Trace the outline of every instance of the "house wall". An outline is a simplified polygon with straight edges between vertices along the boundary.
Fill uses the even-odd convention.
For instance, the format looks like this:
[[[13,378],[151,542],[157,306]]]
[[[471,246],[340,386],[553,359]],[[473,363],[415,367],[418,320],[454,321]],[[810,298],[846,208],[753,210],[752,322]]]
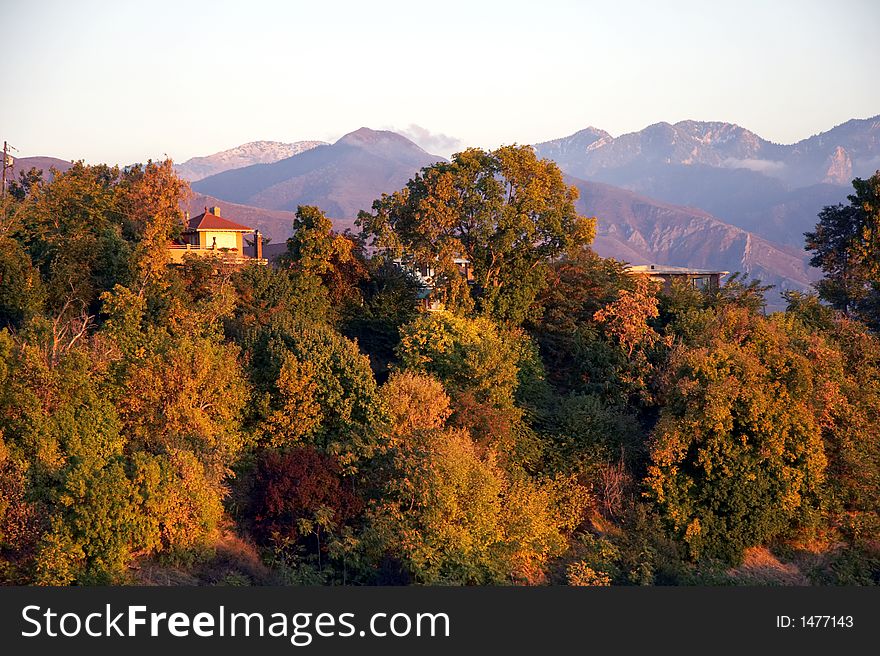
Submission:
[[[219,249],[225,248],[234,249],[241,253],[241,233],[226,231],[207,231],[199,233],[204,236],[204,248],[212,248],[216,238],[216,248]]]

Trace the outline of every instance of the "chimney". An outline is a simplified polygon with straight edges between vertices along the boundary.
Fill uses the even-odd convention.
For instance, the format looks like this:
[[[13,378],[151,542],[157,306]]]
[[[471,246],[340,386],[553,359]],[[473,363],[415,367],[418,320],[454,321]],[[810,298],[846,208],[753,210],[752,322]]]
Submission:
[[[220,208],[217,206],[215,206],[211,208],[213,215],[218,216],[220,216]]]
[[[262,238],[261,234],[259,230],[255,230],[254,237],[255,251],[255,255],[256,259],[262,259]]]

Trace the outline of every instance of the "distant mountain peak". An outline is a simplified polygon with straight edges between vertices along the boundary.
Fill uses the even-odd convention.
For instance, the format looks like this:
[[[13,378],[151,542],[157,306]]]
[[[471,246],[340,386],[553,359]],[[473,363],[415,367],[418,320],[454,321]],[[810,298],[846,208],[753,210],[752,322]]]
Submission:
[[[403,147],[417,149],[422,152],[426,152],[412,141],[399,133],[385,130],[376,130],[366,127],[362,127],[341,137],[336,143],[346,144],[360,147],[365,146],[372,146],[386,144],[394,144]]]
[[[593,126],[589,126],[581,130],[576,133],[572,136],[584,135],[582,136],[591,135],[601,138],[608,137],[612,136],[606,131],[600,128]]]
[[[319,146],[326,145],[324,141],[302,141],[290,143],[263,140],[250,142],[206,156],[192,158],[175,167],[180,176],[193,182],[229,170],[246,167],[255,164],[267,164],[279,161]]]
[[[380,139],[382,131],[378,131],[367,127],[360,127],[360,128],[342,136],[339,140],[343,142],[353,141],[372,142]],[[387,132],[385,134],[391,134],[393,133]]]
[[[214,175],[194,183],[193,190],[229,202],[281,211],[295,210],[299,204],[318,205],[336,220],[353,220],[360,210],[369,208],[381,194],[397,191],[422,168],[443,159],[428,153],[407,138],[394,132],[363,127],[344,135],[333,144],[319,147],[272,163],[250,166]]]

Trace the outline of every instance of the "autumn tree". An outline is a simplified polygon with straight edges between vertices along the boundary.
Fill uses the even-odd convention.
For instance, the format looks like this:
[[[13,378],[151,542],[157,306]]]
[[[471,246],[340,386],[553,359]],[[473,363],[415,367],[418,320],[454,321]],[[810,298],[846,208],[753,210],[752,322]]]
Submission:
[[[823,352],[820,339],[813,339],[796,324],[788,323],[784,317],[768,321],[741,308],[726,307],[709,326],[700,345],[673,350],[666,376],[665,403],[654,431],[646,483],[650,497],[656,502],[674,532],[688,545],[693,558],[708,557],[737,562],[744,549],[817,523],[822,508],[827,459],[822,431],[827,400],[817,366]]]
[[[251,513],[256,537],[264,544],[284,547],[292,543],[299,543],[316,555],[320,569],[322,555],[328,552],[330,541],[341,533],[342,527],[362,510],[362,502],[343,481],[339,465],[335,458],[308,447],[298,447],[288,451],[265,451],[256,465]]]
[[[216,527],[222,513],[222,502],[227,492],[225,482],[232,465],[245,443],[240,424],[248,392],[239,359],[239,347],[224,342],[217,315],[210,323],[197,307],[178,306],[178,313],[192,312],[196,318],[177,315],[170,323],[155,325],[144,312],[148,301],[131,290],[120,286],[104,296],[105,322],[98,336],[117,354],[108,371],[110,387],[128,442],[126,453],[136,464],[142,487],[150,500],[149,510],[164,549],[193,546],[207,538]],[[166,489],[159,494],[148,491]]]
[[[101,352],[97,344],[82,343],[52,358],[50,348],[36,326],[25,329],[14,338],[0,332],[0,432],[3,436],[0,480],[6,492],[0,520],[6,540],[15,539],[5,544],[15,582],[38,582],[54,584],[115,582],[125,579],[126,567],[136,552],[154,547],[157,535],[151,533],[141,497],[127,470],[122,422],[108,393],[102,367],[93,365],[93,358]]]
[[[293,234],[287,241],[287,250],[280,260],[281,266],[308,276],[316,276],[321,279],[327,289],[331,303],[334,308],[347,304],[360,302],[359,283],[368,275],[357,245],[350,237],[334,233],[332,222],[317,206],[298,206],[293,224]]]
[[[487,317],[469,319],[444,311],[423,314],[401,328],[401,340],[396,350],[402,367],[409,371],[425,373],[435,376],[441,381],[453,399],[453,423],[471,431],[474,438],[481,442],[490,441],[499,449],[502,443],[514,440],[522,415],[515,398],[519,383],[522,335],[501,330]]]
[[[364,534],[364,559],[373,566],[385,559],[396,560],[413,581],[425,584],[453,584],[538,583],[543,582],[548,561],[563,550],[565,543],[559,519],[555,515],[550,491],[527,480],[509,480],[490,453],[483,455],[464,430],[415,430],[395,448],[383,491],[367,514],[368,525]]]
[[[544,286],[549,262],[560,255],[590,242],[594,234],[594,220],[579,216],[575,209],[576,189],[565,184],[558,166],[549,160],[539,160],[530,147],[508,146],[489,152],[478,149],[469,149],[455,155],[451,163],[439,163],[425,168],[400,191],[377,200],[371,213],[362,212],[358,217],[365,237],[370,239],[390,257],[398,257],[409,263],[434,269],[434,293],[451,308],[467,308],[466,297],[471,295],[462,280],[455,262],[456,256],[468,259],[474,275],[474,294],[484,312],[500,321],[519,325],[526,318],[537,294]]]
[[[398,352],[403,368],[433,374],[446,385],[448,390],[454,393],[473,393],[478,400],[501,408],[512,407],[518,382],[517,352],[515,347],[489,318],[467,319],[448,312],[421,313],[413,322],[403,327]]]
[[[829,527],[839,531],[852,545],[865,545],[880,536],[880,524],[876,510],[880,505],[880,444],[872,437],[880,431],[880,339],[859,322],[841,316],[813,296],[790,292],[788,312],[824,341],[823,349],[817,351],[818,366],[823,379],[822,393],[824,397],[823,435],[828,463],[827,484],[829,501]]]
[[[158,284],[165,278],[169,257],[167,246],[172,239],[178,236],[183,228],[183,213],[180,207],[181,202],[187,200],[191,192],[188,183],[177,176],[170,158],[160,162],[149,161],[144,165],[135,165],[123,171],[117,191],[119,197],[117,205],[126,237],[135,244],[132,254],[132,264],[137,288],[140,294],[146,286]]]
[[[309,445],[338,458],[346,474],[355,470],[363,459],[371,457],[381,446],[381,428],[385,422],[385,411],[378,398],[376,385],[368,359],[359,352],[357,345],[326,325],[302,321],[289,324],[272,324],[258,333],[251,344],[250,377],[261,406],[258,426],[270,443]]]
[[[24,200],[20,213],[19,240],[29,253],[33,263],[39,270],[43,279],[50,313],[76,314],[83,308],[92,313],[97,307],[100,294],[118,284],[128,282],[130,245],[124,238],[119,214],[116,187],[120,174],[118,169],[102,165],[87,166],[79,162],[67,171],[58,174],[52,182],[34,187]]]
[[[450,400],[439,381],[430,375],[414,373],[409,371],[402,371],[393,373],[380,389],[380,395],[388,411],[392,436],[395,440],[404,439],[417,431],[443,428],[451,413]]]

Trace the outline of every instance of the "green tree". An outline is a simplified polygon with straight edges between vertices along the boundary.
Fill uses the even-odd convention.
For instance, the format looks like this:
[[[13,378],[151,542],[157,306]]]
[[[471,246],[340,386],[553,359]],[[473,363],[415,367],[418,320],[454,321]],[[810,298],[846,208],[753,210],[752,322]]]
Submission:
[[[880,327],[880,170],[868,180],[857,178],[852,182],[856,192],[848,197],[849,205],[826,206],[819,214],[819,221],[814,231],[805,233],[807,250],[812,252],[811,265],[822,269],[826,276],[815,286],[821,298],[844,313],[864,320],[876,330]]]
[[[454,259],[465,256],[473,267],[474,291],[483,311],[498,320],[518,325],[526,318],[538,293],[544,286],[549,262],[566,251],[572,251],[592,241],[596,221],[579,216],[574,208],[578,190],[565,184],[559,166],[548,160],[538,160],[530,146],[508,146],[489,152],[478,149],[469,149],[453,156],[453,162],[427,166],[400,191],[375,201],[372,214],[363,212],[358,216],[364,235],[391,256],[434,269],[434,293],[452,309],[466,307],[468,294]]]
[[[128,281],[130,244],[123,238],[116,187],[120,174],[119,170],[102,165],[87,166],[78,161],[70,170],[56,175],[53,181],[33,188],[23,202],[19,215],[20,225],[16,234],[42,275],[50,314],[70,316],[84,310],[92,314],[97,308],[100,294]]]
[[[492,453],[482,454],[464,430],[415,429],[397,444],[387,469],[385,486],[367,514],[368,525],[363,536],[364,559],[368,568],[374,570],[379,562],[390,559],[400,564],[406,576],[420,584],[450,584],[543,583],[548,562],[565,548],[564,523],[556,514],[550,489],[523,479],[509,479],[495,461]]]
[[[361,283],[361,294],[364,302],[345,317],[341,330],[349,338],[357,341],[362,351],[368,354],[377,380],[384,381],[387,377],[391,366],[396,360],[395,348],[400,340],[400,328],[414,319],[418,313],[419,285],[413,278],[391,263],[375,259],[368,261],[369,276]]]
[[[822,382],[817,373],[820,340],[811,339],[801,325],[784,318],[763,319],[742,308],[727,307],[708,327],[701,345],[674,349],[665,375],[664,404],[653,433],[647,480],[648,493],[658,506],[676,535],[687,544],[694,558],[707,557],[737,562],[745,548],[758,545],[797,529],[815,525],[822,507],[827,459],[822,437],[823,415],[826,409]]]
[[[33,267],[30,258],[18,241],[7,237],[0,237],[0,327],[19,328],[27,320],[42,313],[45,299],[44,287],[38,270]]]
[[[348,236],[334,233],[331,220],[316,206],[298,206],[293,225],[293,234],[287,241],[287,250],[280,260],[282,265],[307,276],[318,276],[327,288],[332,307],[341,309],[349,304],[360,305],[359,285],[367,276],[367,270],[358,251],[358,245]]]
[[[298,321],[291,324],[270,325],[259,332],[251,345],[250,374],[258,398],[262,398],[259,417],[268,439],[283,442],[302,439],[305,444],[337,457],[347,475],[357,469],[360,463],[382,448],[382,432],[387,420],[385,409],[380,401],[368,358],[360,353],[356,344],[327,325]]]
[[[514,408],[514,395],[518,385],[518,354],[514,340],[504,333],[488,318],[468,319],[445,311],[422,314],[401,329],[401,340],[397,350],[404,369],[435,375],[451,393],[469,392],[475,395],[477,401],[501,408]]]
[[[240,344],[246,347],[260,330],[270,325],[288,325],[300,320],[322,323],[329,322],[332,314],[329,293],[318,277],[287,269],[277,269],[273,267],[255,265],[243,267],[233,274],[231,281],[235,291],[235,304],[233,315],[226,323],[227,333]]]

